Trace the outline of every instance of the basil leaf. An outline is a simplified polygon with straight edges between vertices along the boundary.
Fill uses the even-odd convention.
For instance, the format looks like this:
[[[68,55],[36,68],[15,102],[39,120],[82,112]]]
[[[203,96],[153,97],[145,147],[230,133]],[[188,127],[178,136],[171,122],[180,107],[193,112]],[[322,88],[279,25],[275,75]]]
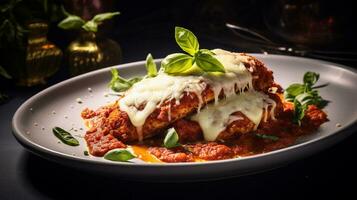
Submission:
[[[157,69],[156,64],[153,59],[152,55],[149,53],[146,58],[146,66],[147,72],[149,77],[153,77],[157,76]]]
[[[184,51],[193,56],[198,50],[199,49],[199,45],[198,41],[196,37],[192,32],[187,29],[180,27],[175,27],[175,39],[177,43],[181,48]]]
[[[91,32],[97,32],[98,28],[98,24],[99,25],[104,21],[110,19],[115,16],[121,14],[118,12],[107,12],[109,13],[104,13],[98,14],[91,19],[91,20],[86,22],[82,27],[85,30]]]
[[[284,95],[284,97],[286,101],[291,102],[293,102],[295,98],[295,96],[291,95],[287,92],[285,90]]]
[[[200,49],[199,51],[202,53],[204,53],[212,55],[212,56],[216,54],[210,50],[206,49]]]
[[[256,134],[257,137],[264,139],[269,139],[273,141],[276,141],[280,139],[278,136],[271,135],[265,134]]]
[[[316,105],[319,108],[323,108],[330,102],[328,101],[323,99],[319,94],[317,90],[313,90],[307,93],[311,96],[311,98],[310,104]]]
[[[305,86],[303,84],[293,83],[295,84],[291,84],[285,91],[287,96],[288,94],[291,97],[295,97],[304,92],[305,90]]]
[[[118,70],[113,68],[111,70],[112,78],[109,84],[108,85],[112,90],[116,91],[119,89],[116,89],[122,87],[118,84],[127,84],[127,80],[119,76]]]
[[[329,103],[321,97],[316,89],[316,88],[311,87],[319,80],[319,74],[314,72],[306,72],[304,75],[303,80],[304,84],[300,84],[296,83],[291,85],[285,90],[284,94],[286,101],[289,101],[294,103],[294,111],[293,122],[297,124],[301,125],[301,120],[302,120],[309,105],[315,105],[322,109],[324,107]]]
[[[214,56],[213,58],[214,53],[207,49],[203,49],[199,50],[199,44],[197,39],[195,35],[190,31],[184,28],[180,27],[175,27],[175,39],[177,43],[183,50],[190,55],[179,53],[169,55],[161,62],[161,66],[166,73],[176,75],[184,75],[195,74],[205,72],[225,72],[224,67]]]
[[[123,82],[117,81],[113,83],[110,87],[113,91],[118,92],[122,92],[126,91],[131,88],[132,85],[127,82]]]
[[[108,13],[103,13],[95,15],[91,21],[95,22],[95,23],[99,24],[104,21],[112,18],[115,16],[120,14],[120,12],[106,12]]]
[[[59,139],[64,143],[71,146],[77,146],[79,145],[79,141],[73,137],[70,133],[59,127],[54,127],[52,130],[55,136]]]
[[[131,86],[140,81],[144,78],[141,77],[134,77],[132,78],[127,81]]]
[[[183,72],[192,67],[193,62],[193,58],[191,56],[181,53],[173,53],[175,54],[171,54],[164,58],[165,59],[161,62],[161,66],[167,74],[178,74],[181,72]]]
[[[294,103],[294,110],[293,121],[294,123],[299,125],[300,126],[301,124],[301,120],[304,118],[305,114],[306,109],[307,111],[308,105],[306,104],[302,104],[297,100],[295,98]]]
[[[320,95],[319,98],[316,104],[314,104],[318,106],[317,107],[321,109],[327,106],[330,101],[323,99]]]
[[[137,156],[134,156],[131,152],[126,149],[114,149],[108,152],[104,155],[104,159],[110,160],[113,161],[117,161],[126,162],[131,159],[135,158]]]
[[[301,94],[297,96],[296,96],[295,100],[299,102],[301,104],[306,104],[310,105],[314,103],[315,100],[313,95],[310,93],[303,93]]]
[[[66,30],[71,29],[80,29],[85,23],[83,19],[78,16],[72,15],[68,15],[65,19],[60,22],[59,21],[58,27]]]
[[[164,146],[167,148],[171,148],[176,147],[181,145],[178,143],[179,139],[179,137],[177,133],[174,128],[170,128],[172,129],[169,129],[164,139]]]
[[[308,108],[308,106],[313,104],[316,105],[318,104],[320,98],[318,95],[317,91],[315,91],[313,92],[307,93],[303,93],[297,96],[296,97],[294,100],[294,111],[293,122],[299,125],[301,125],[301,121],[305,115],[305,112]]]
[[[123,92],[131,88],[133,84],[142,80],[143,79],[139,77],[135,77],[128,80],[121,77],[120,77],[117,69],[111,68],[112,78],[109,84],[108,85],[113,91],[118,92]]]
[[[7,79],[11,79],[12,78],[2,66],[0,66],[0,75]]]
[[[98,28],[98,24],[95,22],[91,20],[87,22],[82,26],[83,29],[89,32],[97,32]]]
[[[304,84],[310,85],[311,86],[315,84],[319,79],[319,74],[314,72],[309,72],[311,71],[307,72],[304,75],[303,80]]]
[[[214,57],[212,55],[205,53],[200,53],[199,51],[199,53],[195,55],[195,61],[196,65],[204,71],[207,72],[225,72],[224,66]]]

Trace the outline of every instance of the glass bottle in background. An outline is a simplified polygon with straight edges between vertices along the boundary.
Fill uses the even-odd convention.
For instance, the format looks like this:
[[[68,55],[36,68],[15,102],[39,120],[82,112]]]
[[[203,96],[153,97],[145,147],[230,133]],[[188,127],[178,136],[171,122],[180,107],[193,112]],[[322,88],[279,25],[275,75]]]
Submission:
[[[108,38],[100,36],[99,34],[94,32],[80,31],[78,38],[69,44],[66,53],[66,65],[69,67],[70,75],[73,76],[77,75],[97,69],[114,65],[120,63],[122,56],[121,48],[118,43]]]
[[[44,22],[32,22],[27,25],[28,30],[28,34],[27,45],[25,49],[25,61],[24,66],[14,66],[16,72],[12,73],[17,82],[18,85],[25,86],[31,86],[46,83],[46,78],[51,76],[59,69],[61,61],[62,55],[62,51],[55,45],[51,42],[47,40],[48,24]],[[12,59],[22,58],[17,56]]]

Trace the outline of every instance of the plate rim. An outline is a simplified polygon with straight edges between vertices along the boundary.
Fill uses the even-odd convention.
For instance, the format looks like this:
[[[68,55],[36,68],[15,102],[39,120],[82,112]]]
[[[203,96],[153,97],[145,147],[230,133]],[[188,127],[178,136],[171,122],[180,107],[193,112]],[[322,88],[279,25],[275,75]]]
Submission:
[[[228,159],[203,162],[191,162],[169,163],[140,163],[118,162],[105,162],[82,157],[78,157],[53,150],[36,143],[28,139],[21,132],[18,124],[16,123],[25,109],[31,102],[35,101],[43,96],[48,92],[57,88],[62,87],[75,81],[101,73],[105,71],[109,71],[111,68],[124,69],[129,68],[132,66],[141,65],[145,63],[145,61],[136,61],[107,67],[93,71],[74,77],[64,80],[49,87],[37,93],[29,98],[19,106],[12,118],[12,133],[22,146],[23,145],[27,150],[44,157],[47,153],[56,158],[60,158],[73,161],[79,161],[88,164],[95,164],[115,166],[148,167],[156,168],[157,167],[178,167],[197,166],[240,162],[272,156],[276,156],[282,153],[313,145],[317,142],[324,141],[333,137],[340,133],[344,133],[347,138],[353,131],[351,130],[357,129],[357,118],[345,126],[332,134],[310,140],[291,146],[269,152],[259,154],[245,157],[234,158]],[[332,62],[316,59],[292,56],[273,54],[247,53],[249,55],[262,58],[267,57],[271,57],[279,59],[290,59],[313,62],[317,62],[324,65],[324,67],[333,68],[338,68],[347,72],[357,74],[357,69],[344,65]],[[155,60],[155,62],[159,62],[163,59],[161,58]]]

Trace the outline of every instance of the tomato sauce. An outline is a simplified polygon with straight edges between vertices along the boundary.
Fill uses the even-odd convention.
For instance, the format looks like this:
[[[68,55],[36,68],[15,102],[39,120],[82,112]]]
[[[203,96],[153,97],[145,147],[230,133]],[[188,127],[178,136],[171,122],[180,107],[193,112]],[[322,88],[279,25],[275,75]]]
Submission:
[[[155,142],[151,140],[149,145],[141,145],[141,151],[133,151],[139,155],[143,152],[147,153],[147,152],[164,162],[199,162],[213,160],[217,160],[249,156],[268,152],[287,147],[295,144],[297,139],[301,136],[311,134],[324,122],[328,121],[326,114],[315,106],[310,106],[306,113],[300,127],[292,122],[293,112],[292,105],[286,103],[283,114],[276,120],[271,120],[267,122],[263,122],[256,131],[242,135],[238,138],[229,141],[211,142],[200,142],[180,145],[180,147],[169,149],[159,146],[152,145],[162,140],[162,138]],[[266,135],[269,137],[265,138],[259,137],[258,135]],[[142,157],[144,161],[146,157]]]
[[[125,148],[128,146],[132,148],[137,157],[149,163],[172,162],[200,162],[214,160],[218,160],[255,155],[280,149],[293,145],[300,136],[311,134],[323,123],[328,121],[326,114],[315,106],[309,106],[302,121],[300,126],[292,123],[293,113],[293,105],[290,103],[284,103],[284,110],[279,116],[277,120],[270,120],[266,122],[261,122],[257,130],[252,132],[240,135],[238,138],[232,139],[226,141],[206,142],[201,139],[197,142],[185,143],[178,147],[168,149],[162,146],[164,134],[160,135],[145,140],[139,144],[125,144],[113,136],[113,129],[106,127],[101,127],[101,130],[97,130],[93,124],[88,126],[92,128],[87,133],[85,138],[89,148],[90,153],[95,156],[102,156],[108,151],[115,148]],[[86,118],[93,117],[94,113],[88,110],[81,114]],[[102,123],[101,120],[92,122],[93,123]],[[108,112],[104,108],[101,112]]]

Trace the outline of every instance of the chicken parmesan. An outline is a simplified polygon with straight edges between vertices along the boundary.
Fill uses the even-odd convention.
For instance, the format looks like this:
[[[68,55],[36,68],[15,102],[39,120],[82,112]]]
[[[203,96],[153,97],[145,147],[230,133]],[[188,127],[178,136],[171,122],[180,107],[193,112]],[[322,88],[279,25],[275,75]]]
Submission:
[[[226,159],[252,155],[271,151],[293,145],[298,137],[313,133],[320,125],[328,120],[326,115],[319,107],[319,101],[307,101],[307,96],[300,101],[298,95],[288,94],[288,99],[284,99],[287,95],[279,84],[274,82],[273,73],[260,61],[254,57],[244,53],[235,53],[220,49],[208,50],[199,48],[193,41],[198,40],[189,30],[178,27],[175,35],[177,43],[187,54],[171,54],[162,61],[160,70],[156,73],[156,65],[154,72],[140,79],[118,79],[117,86],[121,87],[117,101],[113,103],[94,110],[87,108],[81,114],[88,127],[85,137],[88,147],[89,153],[94,156],[105,156],[113,150],[125,150],[136,157],[147,162],[197,162]],[[318,98],[311,93],[312,98]],[[146,65],[151,67],[153,62]],[[300,87],[312,87],[308,85]]]

